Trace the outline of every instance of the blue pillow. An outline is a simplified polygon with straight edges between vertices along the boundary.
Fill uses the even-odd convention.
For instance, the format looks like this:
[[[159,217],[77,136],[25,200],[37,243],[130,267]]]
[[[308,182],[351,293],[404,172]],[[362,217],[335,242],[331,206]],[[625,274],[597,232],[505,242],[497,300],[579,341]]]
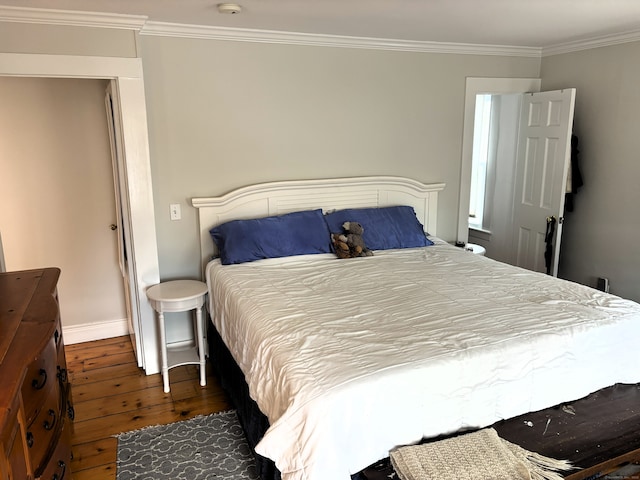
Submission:
[[[433,245],[424,232],[424,228],[417,218],[414,209],[409,206],[395,206],[391,207],[348,209],[336,211],[324,216],[331,233],[343,232],[342,226],[344,222],[352,221],[360,223],[364,229],[363,238],[366,246],[372,250],[377,250],[420,247]]]
[[[321,209],[291,213],[277,216],[245,220],[233,220],[213,228],[210,233],[219,250],[221,263],[227,265],[248,262],[261,259],[307,254],[331,253],[331,247],[330,234]]]

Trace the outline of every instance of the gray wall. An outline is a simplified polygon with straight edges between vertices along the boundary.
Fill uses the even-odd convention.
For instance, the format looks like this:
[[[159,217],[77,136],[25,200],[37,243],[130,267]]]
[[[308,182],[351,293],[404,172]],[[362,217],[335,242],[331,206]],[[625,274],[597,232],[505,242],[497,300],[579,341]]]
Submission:
[[[560,276],[594,286],[597,275],[610,277],[613,292],[640,301],[639,258],[635,237],[639,230],[637,178],[640,165],[636,158],[640,140],[636,130],[640,93],[636,87],[640,66],[635,60],[640,54],[640,42],[536,59],[512,57],[396,52],[341,48],[263,44],[147,36],[139,38],[130,30],[3,23],[0,27],[0,52],[142,57],[144,66],[161,278],[199,275],[197,224],[194,210],[188,205],[192,196],[217,195],[244,184],[281,179],[382,174],[405,175],[426,182],[447,182],[439,207],[439,235],[448,240],[454,239],[457,219],[465,77],[543,77],[543,90],[577,87],[575,131],[580,137],[585,185],[576,198],[576,210],[566,216]],[[174,223],[169,220],[169,203],[182,203],[183,220]]]
[[[456,236],[465,86],[466,76],[538,77],[540,59],[531,58],[394,52],[341,48],[265,44],[140,36],[140,52],[144,65],[161,278],[197,275],[199,266],[196,213],[189,203],[191,197],[219,195],[237,187],[258,182],[287,179],[372,175],[404,175],[426,182],[445,182],[447,186],[440,201],[438,235],[452,241]],[[182,203],[183,220],[171,222],[169,218],[169,203]]]
[[[136,35],[132,30],[105,28],[95,28],[75,26],[61,26],[42,24],[32,24],[5,22],[0,22],[0,52],[5,53],[38,54],[54,54],[117,57],[137,57]]]
[[[640,42],[631,43],[548,57],[542,60],[541,75],[544,90],[552,90],[569,86],[577,88],[574,131],[579,137],[581,164],[584,185],[575,197],[575,210],[566,214],[560,263],[560,276],[595,287],[597,277],[609,277],[611,284],[611,292],[640,302],[640,250],[637,245],[640,232],[640,189],[638,185],[640,178],[640,91],[638,87],[640,76]]]

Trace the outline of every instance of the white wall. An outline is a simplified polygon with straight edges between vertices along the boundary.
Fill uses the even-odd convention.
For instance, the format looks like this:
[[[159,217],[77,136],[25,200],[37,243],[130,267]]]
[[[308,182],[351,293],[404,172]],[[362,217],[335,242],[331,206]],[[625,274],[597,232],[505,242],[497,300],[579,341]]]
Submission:
[[[0,77],[0,96],[3,100],[0,112],[0,169],[4,186],[0,190],[0,224],[7,270],[17,270],[55,266],[62,270],[58,286],[63,327],[68,328],[85,324],[107,322],[126,322],[122,281],[117,264],[117,233],[108,228],[115,220],[115,206],[108,134],[104,104],[105,81],[84,80]],[[105,339],[112,332],[105,332]]]
[[[541,75],[544,91],[570,86],[577,87],[574,131],[579,137],[581,164],[584,185],[575,197],[575,210],[565,215],[559,276],[595,287],[597,277],[609,277],[611,284],[611,292],[640,302],[640,251],[637,246],[640,233],[640,189],[638,185],[640,178],[640,137],[639,133],[640,91],[637,84],[640,77],[640,42],[636,42],[543,58]]]

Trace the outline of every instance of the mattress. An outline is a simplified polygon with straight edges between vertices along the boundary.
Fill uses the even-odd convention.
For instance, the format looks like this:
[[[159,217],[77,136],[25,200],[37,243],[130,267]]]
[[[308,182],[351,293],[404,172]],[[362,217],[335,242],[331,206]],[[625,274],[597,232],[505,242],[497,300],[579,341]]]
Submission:
[[[614,383],[637,383],[640,379],[640,359],[634,344],[640,330],[640,305],[584,286],[503,264],[440,242],[430,247],[376,252],[373,257],[339,260],[333,255],[310,255],[223,266],[216,259],[208,264],[206,272],[212,321],[245,376],[250,394],[271,424],[255,451],[275,462],[284,480],[344,480],[389,453],[395,446],[413,443],[427,437],[490,425],[497,421],[579,398]]]

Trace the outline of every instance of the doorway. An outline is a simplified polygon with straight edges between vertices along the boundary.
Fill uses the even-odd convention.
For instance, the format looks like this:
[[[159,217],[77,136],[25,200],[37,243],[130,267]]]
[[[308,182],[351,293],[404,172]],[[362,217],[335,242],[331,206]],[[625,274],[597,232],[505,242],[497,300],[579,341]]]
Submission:
[[[99,79],[111,81],[116,87],[118,104],[121,112],[122,144],[125,160],[124,182],[121,193],[129,210],[129,216],[131,237],[129,254],[132,290],[130,297],[132,307],[139,313],[131,335],[139,366],[148,374],[159,373],[160,367],[157,344],[157,332],[154,312],[145,294],[147,288],[159,282],[159,270],[150,164],[142,63],[139,58],[91,57],[61,55],[15,54],[0,53],[0,76]]]
[[[469,236],[474,244],[477,237],[487,236],[485,248],[491,258],[532,270],[557,276],[565,196],[570,158],[570,143],[576,90],[571,88],[562,90],[521,94],[480,94],[476,96],[471,196],[469,216]]]
[[[104,338],[105,329],[113,336],[127,334],[124,290],[117,265],[116,234],[108,228],[116,218],[108,133],[102,98],[108,80],[24,77],[0,77],[0,91],[5,100],[0,115],[0,128],[5,139],[0,144],[0,162],[4,183],[0,196],[3,205],[11,205],[0,212],[0,225],[3,231],[3,246],[6,268],[12,271],[54,266],[61,268],[62,273],[58,285],[66,343],[76,343]]]
[[[535,78],[488,78],[468,77],[466,80],[465,103],[460,183],[460,195],[457,234],[457,241],[469,242],[469,215],[471,187],[475,107],[477,94],[518,94],[528,92],[539,92],[542,80]],[[489,235],[481,235],[479,238],[481,242],[483,238],[487,241],[491,240]]]

